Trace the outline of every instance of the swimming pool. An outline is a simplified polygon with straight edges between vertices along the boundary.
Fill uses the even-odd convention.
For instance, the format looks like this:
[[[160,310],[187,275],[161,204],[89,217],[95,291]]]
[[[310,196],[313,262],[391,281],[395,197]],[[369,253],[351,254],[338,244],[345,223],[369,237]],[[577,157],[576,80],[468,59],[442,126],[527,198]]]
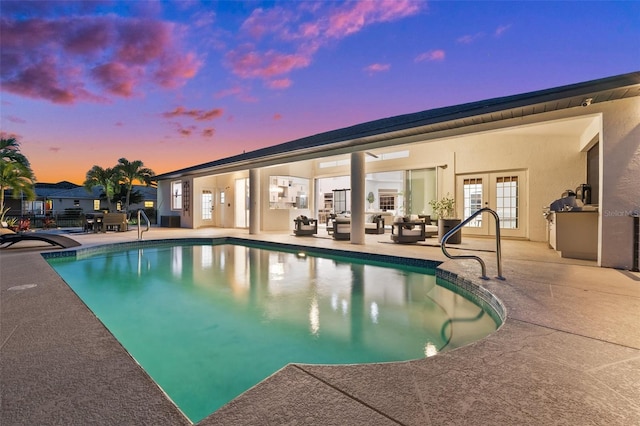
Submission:
[[[227,244],[227,240],[205,244],[198,242],[147,244],[134,248],[77,251],[75,256],[47,260],[58,273],[186,415],[194,422],[199,421],[232,399],[289,363],[340,364],[398,361],[425,357],[480,339],[496,329],[499,322],[492,313],[440,284],[421,261],[414,265],[390,264],[385,257],[368,256],[366,261],[332,254],[282,247],[285,251],[267,250],[271,247],[246,244]]]

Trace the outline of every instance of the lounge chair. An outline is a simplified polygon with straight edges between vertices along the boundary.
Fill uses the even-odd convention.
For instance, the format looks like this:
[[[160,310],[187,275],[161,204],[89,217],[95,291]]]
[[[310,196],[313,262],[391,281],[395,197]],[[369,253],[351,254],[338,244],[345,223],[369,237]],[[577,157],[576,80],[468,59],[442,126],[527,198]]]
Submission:
[[[297,236],[307,236],[317,234],[318,224],[317,219],[312,219],[305,216],[300,216],[294,220],[294,234]]]
[[[77,241],[63,235],[38,232],[27,232],[25,233],[3,233],[0,237],[0,248],[6,248],[22,241],[39,241],[63,248],[75,247],[81,245]]]
[[[414,243],[419,241],[423,241],[426,239],[424,222],[407,222],[403,223],[394,223],[392,226],[391,240],[395,242],[404,244],[409,243]]]
[[[351,227],[350,217],[341,217],[337,216],[331,223],[331,227],[327,229],[332,236],[335,240],[349,240]]]
[[[365,227],[365,234],[384,234],[385,228],[384,220],[381,215],[371,215],[366,218]]]

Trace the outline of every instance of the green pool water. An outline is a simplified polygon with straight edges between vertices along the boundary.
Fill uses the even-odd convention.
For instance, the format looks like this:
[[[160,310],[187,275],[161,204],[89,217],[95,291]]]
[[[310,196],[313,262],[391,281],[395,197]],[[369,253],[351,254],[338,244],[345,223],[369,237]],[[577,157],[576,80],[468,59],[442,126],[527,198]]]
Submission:
[[[482,338],[497,328],[497,323],[476,304],[437,284],[434,276],[421,269],[380,264],[372,265],[345,258],[328,258],[228,244],[215,245],[186,245],[149,247],[71,259],[48,259],[49,263],[193,423],[198,422],[240,394],[289,363],[342,364],[385,362],[423,358]]]

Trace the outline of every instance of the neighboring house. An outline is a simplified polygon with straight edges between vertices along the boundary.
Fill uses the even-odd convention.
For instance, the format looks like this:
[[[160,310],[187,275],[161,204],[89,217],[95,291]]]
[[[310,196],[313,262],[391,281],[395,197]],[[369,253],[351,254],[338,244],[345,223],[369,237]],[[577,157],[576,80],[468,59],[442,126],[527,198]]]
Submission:
[[[71,210],[78,210],[85,212],[104,210],[108,208],[107,201],[101,198],[103,191],[101,186],[94,187],[90,193],[82,186],[65,181],[57,183],[35,183],[36,199],[32,201],[20,200],[14,200],[11,196],[11,191],[7,192],[5,201],[10,209],[8,216],[32,216],[59,215]],[[156,207],[157,201],[157,188],[140,185],[134,185],[133,190],[139,192],[143,198],[142,202],[130,205],[130,212],[142,208],[152,209]],[[118,202],[116,207],[119,211],[122,207],[122,203]]]
[[[433,214],[428,201],[449,195],[455,198],[456,217],[465,219],[481,207],[488,206],[500,213],[502,237],[556,244],[556,231],[542,213],[567,190],[589,185],[592,222],[568,236],[578,241],[587,236],[593,240],[592,257],[602,266],[629,269],[638,264],[637,236],[632,215],[640,212],[640,71],[628,74],[533,92],[431,110],[378,120],[320,134],[163,174],[158,176],[158,213],[162,224],[193,228],[209,226],[247,228],[254,234],[266,231],[290,231],[295,217],[301,214],[319,218],[329,212],[352,211],[351,241],[356,244],[364,242],[363,218],[367,212],[386,211],[392,214]],[[487,216],[465,226],[463,235],[495,235],[495,228]]]

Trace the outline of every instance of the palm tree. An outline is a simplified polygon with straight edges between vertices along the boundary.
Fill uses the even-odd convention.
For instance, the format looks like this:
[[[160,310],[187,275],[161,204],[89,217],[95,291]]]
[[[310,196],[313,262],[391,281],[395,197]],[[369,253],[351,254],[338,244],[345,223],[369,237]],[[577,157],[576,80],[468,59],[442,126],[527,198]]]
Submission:
[[[18,141],[14,137],[0,140],[0,218],[3,222],[9,208],[5,208],[5,190],[11,189],[13,198],[18,199],[24,195],[28,201],[35,199],[35,177],[28,160],[20,151],[20,146]]]
[[[104,169],[100,166],[94,165],[86,174],[86,178],[83,185],[87,192],[92,192],[94,187],[101,186],[107,201],[108,207],[110,212],[114,212],[112,201],[113,198],[120,179],[120,173],[118,169],[114,168],[108,168]]]
[[[34,187],[35,183],[35,178],[31,169],[23,164],[2,159],[0,162],[0,218],[3,222],[9,208],[5,208],[5,190],[12,189],[12,198],[18,199],[23,196],[28,200],[34,200],[36,196]]]
[[[0,155],[1,159],[5,161],[16,162],[30,168],[30,164],[27,158],[20,151],[20,144],[14,137],[6,139],[0,139]]]
[[[136,180],[149,186],[154,184],[153,178],[156,174],[151,169],[144,167],[143,162],[139,160],[129,161],[125,158],[120,158],[116,167],[120,172],[121,183],[125,185],[126,189],[126,193],[125,210],[128,212],[130,204],[131,193],[133,184]]]

